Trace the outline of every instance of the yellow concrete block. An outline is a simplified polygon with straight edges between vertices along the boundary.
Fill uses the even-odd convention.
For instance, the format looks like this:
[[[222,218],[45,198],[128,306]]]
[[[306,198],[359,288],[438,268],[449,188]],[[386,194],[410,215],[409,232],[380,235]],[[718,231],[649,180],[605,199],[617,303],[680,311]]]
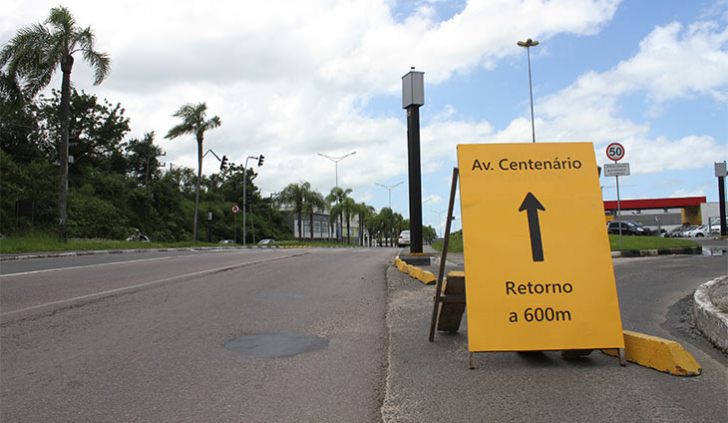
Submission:
[[[400,260],[400,261],[397,267],[399,271],[404,272],[402,273],[407,273],[407,266],[408,266],[406,262]]]
[[[411,265],[409,266],[408,267],[408,272],[410,276],[414,278],[418,278],[421,273],[422,273],[422,269]]]
[[[399,268],[399,263],[402,261],[398,258],[400,257],[396,257],[394,260],[394,266],[398,268]]]
[[[426,271],[422,271],[421,274],[418,279],[424,284],[426,285],[431,284],[436,282],[436,278],[435,276],[432,272]]]
[[[625,350],[627,362],[628,361],[674,375],[683,376],[693,376],[700,375],[702,370],[700,366],[691,354],[684,349],[679,343],[665,339],[636,332],[624,330]],[[616,349],[601,350],[606,354],[613,356],[619,355]]]

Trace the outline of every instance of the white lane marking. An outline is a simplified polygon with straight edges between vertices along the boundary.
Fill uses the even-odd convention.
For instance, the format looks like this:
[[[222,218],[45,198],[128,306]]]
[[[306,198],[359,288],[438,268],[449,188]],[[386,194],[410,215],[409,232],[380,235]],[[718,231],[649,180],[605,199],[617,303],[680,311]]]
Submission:
[[[12,311],[0,313],[0,317],[10,316],[16,314],[41,308],[52,306],[93,298],[106,296],[126,291],[180,279],[203,275],[220,271],[229,270],[241,267],[295,257],[307,254],[308,253],[299,253],[285,256],[258,260],[242,263],[230,266],[226,266],[165,278],[134,285],[76,297],[51,302]]]
[[[50,272],[88,268],[102,267],[106,266],[124,264],[152,261],[163,260],[172,258],[174,257],[160,257],[158,258],[141,259],[135,260],[114,262],[108,263],[102,263],[89,265],[85,265],[66,267],[39,270],[6,274],[0,275],[0,278],[8,277],[13,276],[22,276]]]

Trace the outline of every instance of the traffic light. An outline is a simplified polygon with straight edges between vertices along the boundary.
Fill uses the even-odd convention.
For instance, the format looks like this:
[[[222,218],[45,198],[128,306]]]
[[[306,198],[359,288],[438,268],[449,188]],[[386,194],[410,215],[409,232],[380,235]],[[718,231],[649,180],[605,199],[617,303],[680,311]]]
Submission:
[[[265,156],[261,154],[259,157],[258,161],[258,165],[259,167],[263,165]]]
[[[220,170],[223,171],[224,171],[227,165],[228,159],[226,155],[224,155],[221,161]]]

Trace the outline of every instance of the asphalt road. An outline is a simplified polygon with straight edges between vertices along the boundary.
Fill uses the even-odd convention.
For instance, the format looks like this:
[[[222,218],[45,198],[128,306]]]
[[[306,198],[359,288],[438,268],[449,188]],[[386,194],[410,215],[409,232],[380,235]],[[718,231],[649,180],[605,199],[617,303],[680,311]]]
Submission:
[[[597,352],[583,358],[564,360],[558,352],[526,354],[476,353],[477,370],[468,370],[467,321],[457,334],[437,334],[434,344],[427,341],[434,291],[390,266],[396,249],[324,249],[262,250],[191,251],[54,258],[0,262],[0,421],[147,422],[436,422],[441,421],[492,422],[718,422],[728,415],[728,358],[691,329],[686,320],[690,305],[689,296],[698,285],[728,271],[728,256],[667,256],[613,260],[624,328],[679,341],[704,368],[699,377],[677,377],[632,364],[620,368],[616,359]],[[462,269],[462,260],[453,254],[449,269]]]
[[[273,422],[356,422],[379,421],[386,361],[385,292],[385,270],[395,251],[391,249],[304,249],[298,250],[247,250],[95,256],[2,263],[0,298],[2,325],[0,329],[0,419],[4,422]],[[247,349],[235,349],[232,340],[252,340]],[[318,341],[315,351],[302,353],[310,340]],[[266,341],[246,335],[270,334]]]

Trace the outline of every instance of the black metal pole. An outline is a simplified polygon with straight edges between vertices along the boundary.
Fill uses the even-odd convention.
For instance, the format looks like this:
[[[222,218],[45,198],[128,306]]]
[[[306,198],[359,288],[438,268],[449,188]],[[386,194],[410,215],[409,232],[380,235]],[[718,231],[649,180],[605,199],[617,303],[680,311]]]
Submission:
[[[722,237],[728,236],[728,230],[726,222],[726,207],[725,184],[725,177],[718,177],[719,193],[719,199],[720,221],[720,232]]]
[[[419,106],[413,105],[407,108],[408,142],[409,188],[409,203],[411,244],[410,249],[411,253],[423,253],[422,236],[422,201],[420,147],[420,137]]]

